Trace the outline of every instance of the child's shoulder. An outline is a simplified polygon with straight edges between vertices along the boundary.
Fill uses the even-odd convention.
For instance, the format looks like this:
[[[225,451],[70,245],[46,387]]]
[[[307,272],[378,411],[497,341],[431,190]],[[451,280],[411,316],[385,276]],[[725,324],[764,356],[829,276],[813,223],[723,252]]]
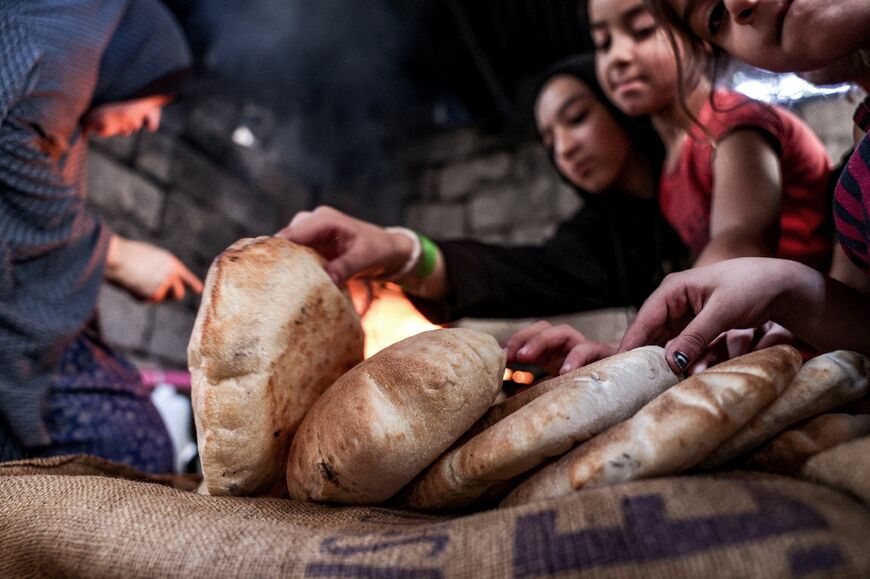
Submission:
[[[788,111],[775,105],[756,100],[737,91],[717,90],[705,104],[699,117],[700,122],[715,139],[723,137],[735,129],[740,128],[750,128],[769,133],[777,140],[783,137],[787,127],[796,124]]]

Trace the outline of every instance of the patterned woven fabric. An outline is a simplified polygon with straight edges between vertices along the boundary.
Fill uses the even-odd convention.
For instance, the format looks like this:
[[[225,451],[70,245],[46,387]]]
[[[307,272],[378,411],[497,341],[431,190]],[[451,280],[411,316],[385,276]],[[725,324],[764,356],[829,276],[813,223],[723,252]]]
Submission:
[[[65,351],[57,371],[53,377],[43,418],[51,439],[51,444],[43,448],[31,448],[29,453],[35,456],[53,456],[69,454],[90,454],[125,464],[149,473],[168,473],[173,471],[173,446],[167,430],[156,408],[150,398],[150,390],[143,385],[138,370],[103,341],[95,325],[91,324],[82,331]]]

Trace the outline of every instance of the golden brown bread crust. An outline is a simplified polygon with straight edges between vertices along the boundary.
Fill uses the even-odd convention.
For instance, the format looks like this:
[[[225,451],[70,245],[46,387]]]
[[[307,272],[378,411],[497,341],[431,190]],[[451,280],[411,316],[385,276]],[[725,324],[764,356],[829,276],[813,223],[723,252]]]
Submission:
[[[755,448],[778,433],[803,420],[861,399],[870,392],[870,359],[858,353],[846,351],[835,351],[817,357],[805,363],[793,381],[777,399],[754,418],[736,434],[721,445],[699,464],[700,468],[713,469]]]
[[[630,419],[617,425],[578,447],[554,463],[543,468],[512,491],[502,504],[508,506],[564,495],[576,489],[680,472],[696,464],[725,439],[732,435],[764,407],[770,404],[798,372],[801,364],[800,354],[794,347],[780,345],[729,360],[687,379],[661,394]]]
[[[666,363],[663,348],[648,346],[608,358],[548,381],[542,393],[534,392],[526,404],[508,413],[503,406],[517,406],[510,399],[494,407],[472,428],[480,433],[448,451],[406,488],[399,497],[399,504],[418,510],[454,510],[466,507],[489,490],[530,470],[552,457],[562,455],[576,445],[635,413],[642,406],[678,381]],[[499,415],[506,417],[484,429],[479,427]]]
[[[382,502],[391,497],[441,454],[486,411],[500,390],[504,369],[504,353],[492,336],[467,329],[450,329],[426,332],[399,342],[377,353],[340,378],[314,405],[301,424],[291,447],[287,468],[288,490],[292,498],[323,502],[369,504]]]
[[[870,416],[831,413],[818,416],[793,429],[781,433],[740,461],[738,467],[790,475],[798,472],[811,457],[840,444],[870,434]]]
[[[238,241],[217,257],[208,274],[203,298],[188,348],[189,364],[192,377],[192,399],[205,484],[210,494],[256,495],[269,492],[283,479],[289,443],[304,414],[321,392],[362,358],[364,339],[359,319],[349,299],[329,279],[316,252],[278,238],[263,237]]]

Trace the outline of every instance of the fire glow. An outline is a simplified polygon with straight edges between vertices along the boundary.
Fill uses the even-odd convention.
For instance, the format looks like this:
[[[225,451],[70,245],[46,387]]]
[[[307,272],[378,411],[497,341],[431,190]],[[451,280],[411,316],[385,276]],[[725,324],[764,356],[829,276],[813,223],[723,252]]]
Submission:
[[[352,298],[358,311],[363,312],[361,321],[365,336],[365,358],[369,358],[379,351],[402,340],[417,334],[443,327],[431,323],[418,311],[399,288],[391,283],[368,287],[364,284],[351,282],[350,287]],[[535,380],[535,376],[530,372],[514,370],[506,368],[502,379],[522,385],[531,385]]]
[[[366,295],[367,289],[361,286],[353,286],[352,291],[355,303],[370,301],[366,307],[362,308],[364,314],[361,319],[363,329],[365,333],[365,357],[367,358],[390,345],[417,334],[427,331],[442,328],[426,320],[416,309],[400,290],[391,284],[385,284],[384,286],[373,288],[371,298]]]

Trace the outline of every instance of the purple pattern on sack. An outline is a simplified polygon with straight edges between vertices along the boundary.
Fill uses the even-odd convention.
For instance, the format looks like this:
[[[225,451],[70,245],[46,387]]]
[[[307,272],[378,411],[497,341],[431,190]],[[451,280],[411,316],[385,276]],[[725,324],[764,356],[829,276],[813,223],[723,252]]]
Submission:
[[[643,495],[624,498],[623,503],[624,526],[589,528],[574,532],[558,533],[556,527],[557,511],[550,510],[520,517],[517,521],[514,544],[514,573],[517,578],[533,577],[567,571],[575,571],[602,566],[671,559],[715,548],[756,541],[800,531],[829,529],[828,524],[819,513],[803,502],[776,492],[749,485],[744,485],[759,505],[755,512],[672,520],[667,515],[662,497],[655,495]],[[799,560],[798,565],[811,563],[825,569],[842,563],[843,558],[836,546],[832,545],[825,556]]]
[[[790,566],[793,576],[800,577],[841,566],[845,562],[842,553],[836,545],[830,544],[825,544],[803,549],[796,549],[788,553]]]
[[[362,565],[354,565],[323,563],[312,563],[307,566],[305,572],[307,577],[359,578],[372,579],[442,579],[443,575],[439,569],[406,569],[398,567],[377,567]]]

